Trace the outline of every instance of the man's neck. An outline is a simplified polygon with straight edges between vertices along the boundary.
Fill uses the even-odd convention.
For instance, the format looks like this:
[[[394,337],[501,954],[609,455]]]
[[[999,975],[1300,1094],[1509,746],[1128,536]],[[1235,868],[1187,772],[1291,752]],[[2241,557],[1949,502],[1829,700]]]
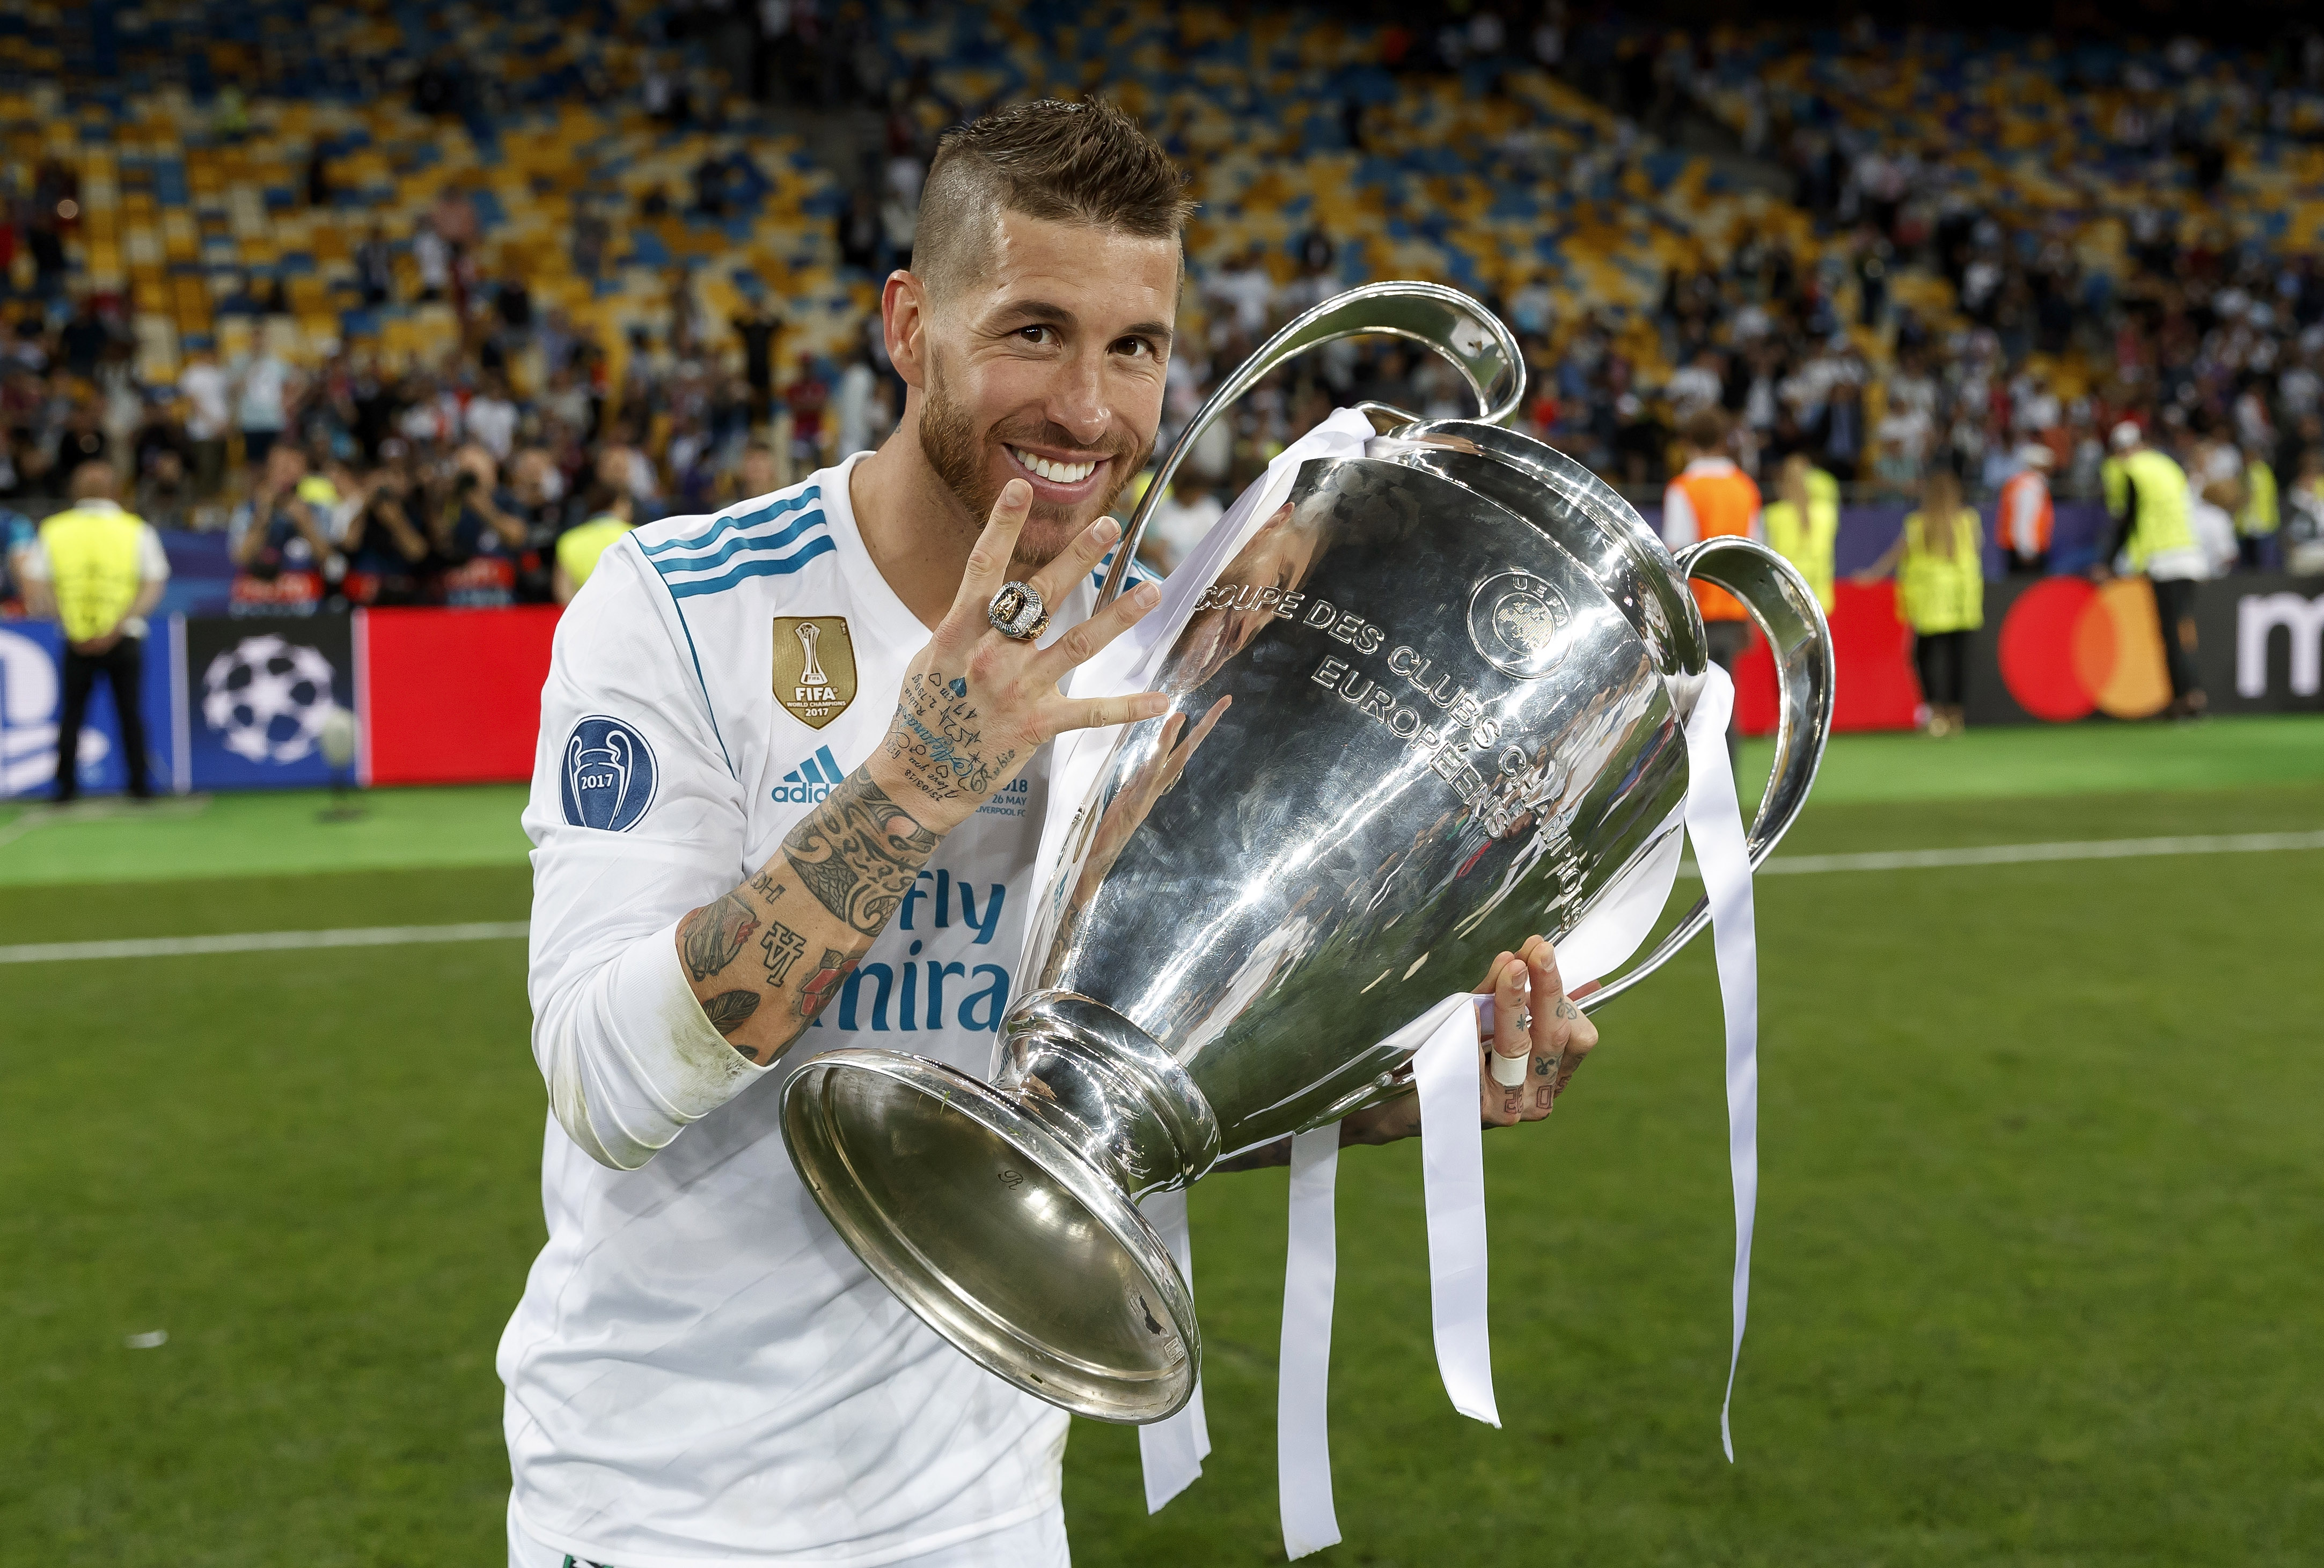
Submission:
[[[922,623],[934,629],[954,601],[982,520],[971,518],[926,460],[919,443],[915,408],[881,447],[850,471],[849,496],[858,529],[872,562],[893,591]]]

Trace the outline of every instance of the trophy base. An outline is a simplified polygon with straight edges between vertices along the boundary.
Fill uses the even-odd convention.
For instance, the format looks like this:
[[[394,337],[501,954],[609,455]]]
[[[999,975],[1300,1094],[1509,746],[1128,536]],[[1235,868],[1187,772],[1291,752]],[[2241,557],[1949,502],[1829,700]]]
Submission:
[[[797,1170],[836,1230],[877,1277],[921,1318],[979,1364],[1034,1396],[1083,1416],[1120,1423],[1156,1422],[1177,1411],[1191,1397],[1199,1370],[1199,1335],[1190,1295],[1165,1246],[1117,1182],[1028,1110],[1020,1099],[935,1062],[899,1052],[862,1049],[835,1051],[810,1061],[785,1089],[785,1139]]]

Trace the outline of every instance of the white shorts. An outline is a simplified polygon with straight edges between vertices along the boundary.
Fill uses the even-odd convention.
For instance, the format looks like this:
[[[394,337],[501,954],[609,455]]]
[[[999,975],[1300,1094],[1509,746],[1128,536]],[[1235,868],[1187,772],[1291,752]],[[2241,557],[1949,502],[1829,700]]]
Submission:
[[[880,1568],[1070,1568],[1070,1556],[1061,1501],[1027,1520],[907,1558],[881,1558]],[[539,1541],[521,1527],[512,1505],[508,1517],[509,1568],[620,1568],[617,1564],[587,1563]],[[816,1568],[845,1568],[847,1559],[835,1558],[819,1562]]]

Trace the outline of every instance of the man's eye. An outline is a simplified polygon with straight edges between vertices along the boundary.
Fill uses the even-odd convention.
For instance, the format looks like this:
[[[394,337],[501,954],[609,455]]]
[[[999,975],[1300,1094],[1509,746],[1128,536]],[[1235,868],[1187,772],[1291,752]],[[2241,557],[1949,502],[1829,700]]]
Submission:
[[[1132,357],[1151,357],[1154,346],[1146,340],[1132,337],[1120,340],[1115,344],[1115,352]]]
[[[1028,343],[1046,344],[1054,340],[1054,329],[1047,326],[1036,324],[1019,329],[1019,335]]]

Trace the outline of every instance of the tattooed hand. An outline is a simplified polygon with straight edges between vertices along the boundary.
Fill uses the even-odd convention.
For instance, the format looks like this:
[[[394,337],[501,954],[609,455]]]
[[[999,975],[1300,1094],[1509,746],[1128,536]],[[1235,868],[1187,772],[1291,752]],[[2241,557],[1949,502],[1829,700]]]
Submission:
[[[1005,637],[990,626],[988,605],[1005,582],[1029,505],[1030,487],[1015,480],[1003,489],[967,564],[958,596],[907,674],[883,747],[865,767],[891,802],[901,804],[919,826],[940,834],[967,818],[1045,742],[1068,729],[1120,724],[1156,716],[1168,710],[1168,699],[1157,693],[1072,701],[1057,690],[1073,669],[1096,654],[1158,602],[1159,590],[1149,583],[1124,594],[1101,614],[1065,632],[1047,648]],[[1060,606],[1120,535],[1112,518],[1102,518],[1028,580],[1048,607]]]
[[[1476,990],[1495,995],[1495,1025],[1485,1049],[1507,1058],[1527,1058],[1526,1077],[1521,1085],[1505,1087],[1491,1077],[1489,1065],[1480,1083],[1480,1115],[1487,1125],[1506,1125],[1548,1117],[1558,1096],[1598,1041],[1598,1030],[1567,995],[1552,946],[1538,935],[1527,939],[1516,954],[1499,954]]]
[[[1029,504],[1030,489],[1019,480],[1007,486],[971,556],[957,600],[908,672],[886,743],[789,831],[777,854],[741,885],[684,917],[676,931],[678,955],[706,1020],[741,1056],[761,1067],[773,1063],[835,995],[898,907],[945,832],[968,817],[1045,741],[1067,729],[1131,722],[1167,711],[1170,700],[1158,694],[1070,701],[1057,692],[1064,677],[1138,619],[1159,599],[1155,588],[1140,587],[1046,648],[1004,637],[990,627],[986,607],[1003,584]],[[1061,604],[1120,533],[1111,519],[1102,519],[1029,580],[1048,605]],[[1218,716],[1215,708],[1184,749],[1189,752]],[[787,1006],[761,1006],[768,991],[787,997]],[[1167,754],[1184,720],[1163,737]],[[1157,793],[1176,774],[1153,781]]]

